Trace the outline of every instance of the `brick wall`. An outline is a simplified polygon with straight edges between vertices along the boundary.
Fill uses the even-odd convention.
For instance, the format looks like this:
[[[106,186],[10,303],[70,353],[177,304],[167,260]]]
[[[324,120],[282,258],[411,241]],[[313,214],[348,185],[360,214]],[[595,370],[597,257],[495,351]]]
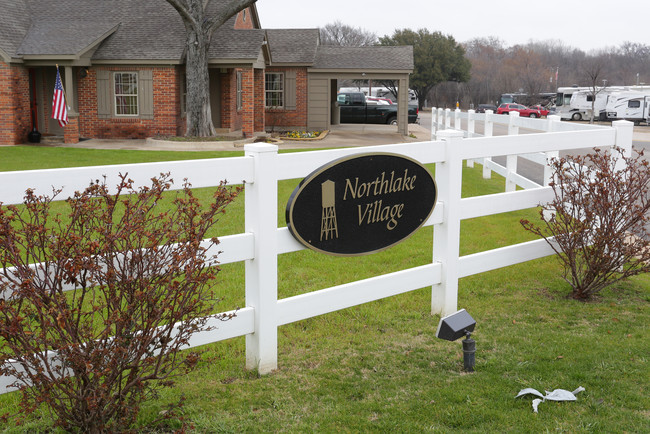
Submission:
[[[238,13],[235,22],[234,29],[254,29],[253,24],[252,17],[250,12],[250,8],[248,8]]]
[[[265,118],[267,131],[276,130],[274,131],[293,129],[305,130],[307,125],[307,68],[290,68],[273,67],[265,69],[267,73],[274,72],[285,72],[293,69],[296,73],[296,110],[276,109],[266,109]]]
[[[254,69],[254,115],[255,119],[254,122],[254,132],[265,132],[265,118],[264,95],[264,91],[265,71],[260,69]]]
[[[252,137],[255,129],[255,95],[254,74],[253,69],[241,69],[242,77],[242,107],[241,112],[242,132],[245,137]]]
[[[126,138],[139,139],[159,135],[177,135],[183,123],[180,116],[180,72],[173,67],[153,67],[149,68],[139,67],[130,68],[120,67],[105,67],[91,68],[86,77],[78,81],[79,114],[79,132],[81,137],[104,138]],[[152,70],[153,80],[153,110],[154,115],[153,119],[145,119],[126,117],[113,117],[109,119],[99,119],[97,113],[97,69],[104,69],[112,71],[139,71],[147,69]]]
[[[241,117],[236,108],[236,69],[228,69],[227,72],[221,74],[221,123],[220,127],[233,131],[241,129]]]
[[[32,130],[31,120],[29,92],[29,72],[27,68],[20,66],[10,66],[0,60],[0,145],[11,145],[25,143],[27,142],[27,134]]]

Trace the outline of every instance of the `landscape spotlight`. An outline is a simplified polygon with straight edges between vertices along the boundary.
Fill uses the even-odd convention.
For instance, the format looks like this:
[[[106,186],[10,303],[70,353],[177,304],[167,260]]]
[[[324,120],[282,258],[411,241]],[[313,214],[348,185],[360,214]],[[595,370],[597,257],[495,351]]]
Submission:
[[[463,309],[455,313],[442,318],[440,320],[436,334],[436,337],[450,341],[453,341],[465,336],[463,341],[464,365],[464,369],[469,372],[474,372],[476,343],[470,336],[475,327],[476,322],[465,309]]]

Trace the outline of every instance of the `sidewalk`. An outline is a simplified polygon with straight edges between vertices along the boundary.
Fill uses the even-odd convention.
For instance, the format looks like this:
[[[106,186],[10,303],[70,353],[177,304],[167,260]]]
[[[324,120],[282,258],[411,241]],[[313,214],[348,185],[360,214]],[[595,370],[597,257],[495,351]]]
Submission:
[[[343,124],[333,127],[324,139],[318,140],[281,140],[276,143],[280,149],[311,149],[345,147],[357,147],[423,141],[430,141],[430,130],[418,124],[409,124],[409,136],[403,136],[396,132],[396,126],[383,125]],[[89,139],[76,144],[44,145],[48,146],[93,149],[106,149],[172,151],[242,151],[245,144],[254,142],[254,138],[228,141],[186,142],[157,140],[149,138],[145,139]],[[650,126],[635,126],[634,131],[634,142],[650,142]],[[39,146],[34,144],[28,144],[34,146]]]
[[[280,149],[305,149],[322,148],[353,147],[422,141],[430,140],[430,131],[418,124],[409,124],[409,133],[415,137],[405,137],[398,134],[396,126],[384,125],[368,125],[348,124],[335,126],[330,131],[325,138],[318,140],[280,140],[277,144]],[[45,146],[78,148],[83,149],[110,149],[133,150],[177,151],[242,151],[245,144],[254,142],[254,138],[228,141],[185,142],[158,140],[151,138],[146,139],[93,139],[85,140],[75,144],[54,144]],[[28,144],[34,146],[39,146],[34,144]]]

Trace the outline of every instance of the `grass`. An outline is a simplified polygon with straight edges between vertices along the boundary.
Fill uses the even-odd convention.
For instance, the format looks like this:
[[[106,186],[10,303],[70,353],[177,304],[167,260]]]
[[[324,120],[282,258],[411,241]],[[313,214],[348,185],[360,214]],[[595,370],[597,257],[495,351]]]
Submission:
[[[477,321],[476,373],[463,373],[461,343],[441,341],[434,336],[439,317],[430,315],[430,287],[280,327],[278,331],[279,370],[262,377],[245,370],[245,339],[237,338],[207,346],[197,369],[179,380],[176,388],[164,390],[159,399],[145,403],[139,420],[142,427],[155,418],[160,411],[183,395],[187,400],[183,411],[197,432],[532,432],[647,432],[650,425],[650,348],[646,334],[650,316],[650,280],[645,274],[604,291],[596,300],[584,303],[565,298],[569,290],[556,259],[550,257],[461,279],[459,283],[459,306],[468,310]],[[406,241],[386,251],[365,257],[341,258],[304,251],[279,256],[279,292],[281,298],[421,264],[431,261],[432,228],[424,228]],[[462,226],[461,255],[532,239],[518,224],[520,217],[535,218],[535,209],[464,221]],[[225,310],[243,303],[243,264],[225,264],[217,287],[225,298],[221,306]],[[531,398],[513,399],[519,390],[529,386],[541,391],[559,388],[572,390],[580,386],[586,389],[575,402],[546,402],[539,405],[539,414],[532,413]],[[503,191],[503,178],[483,181],[479,167],[464,170],[463,196]],[[243,197],[230,208],[220,231],[231,234],[242,230]],[[23,427],[1,426],[6,432],[48,431],[50,416],[42,412],[29,418]],[[123,155],[111,150],[96,158],[90,150],[85,164],[103,164],[129,157],[129,162],[152,157],[149,153]],[[286,181],[279,186],[279,223],[283,226],[286,200],[298,181]],[[48,149],[47,164],[67,164],[71,158],[62,148]],[[0,395],[0,406],[15,410],[16,394]],[[7,164],[5,149],[0,149],[0,170],[17,170],[22,166]],[[163,152],[160,158],[177,160],[182,154]],[[206,158],[199,153],[187,153],[189,158]],[[30,159],[40,159],[37,151]]]

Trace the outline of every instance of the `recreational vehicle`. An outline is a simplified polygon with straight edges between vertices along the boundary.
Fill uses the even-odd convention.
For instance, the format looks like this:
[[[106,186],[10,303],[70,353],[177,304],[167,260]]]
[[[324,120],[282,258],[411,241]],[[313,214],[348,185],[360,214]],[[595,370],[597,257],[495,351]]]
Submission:
[[[606,112],[608,120],[613,120],[622,119],[634,122],[637,126],[641,121],[648,122],[648,105],[650,105],[650,92],[630,91],[615,92],[610,95],[606,105]]]
[[[555,105],[556,109],[555,114],[566,120],[566,119],[581,120],[582,116],[578,110],[571,107],[571,99],[574,93],[581,91],[585,91],[589,89],[588,87],[579,87],[575,86],[573,87],[560,87],[557,89]]]
[[[618,87],[595,88],[596,95],[594,99],[594,91],[591,87],[586,90],[580,90],[573,93],[570,100],[569,111],[573,120],[591,119],[593,109],[593,119],[606,120],[606,107],[610,94],[624,90],[626,88]]]

